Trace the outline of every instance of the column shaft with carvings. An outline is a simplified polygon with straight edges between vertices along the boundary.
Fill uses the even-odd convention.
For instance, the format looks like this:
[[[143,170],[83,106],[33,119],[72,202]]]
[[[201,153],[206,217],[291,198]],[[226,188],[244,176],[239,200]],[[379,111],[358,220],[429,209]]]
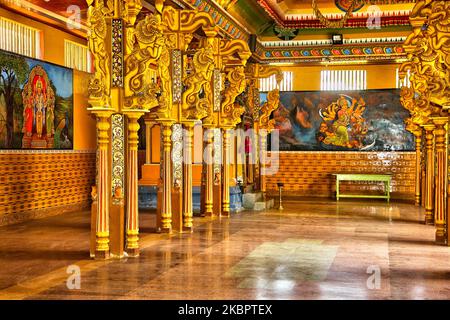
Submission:
[[[209,217],[213,215],[213,195],[214,173],[214,160],[213,155],[214,147],[213,143],[214,135],[214,131],[210,128],[206,128],[205,133],[205,154],[203,167],[204,173],[204,184],[203,188],[204,196],[204,215]]]
[[[424,125],[426,141],[426,177],[425,182],[426,186],[425,205],[425,224],[434,224],[434,181],[435,167],[434,144],[434,138],[433,131],[435,127],[433,124]]]
[[[172,168],[171,164],[172,160],[171,156],[172,144],[172,127],[173,123],[167,122],[162,123],[163,146],[162,165],[163,165],[162,172],[162,188],[163,190],[161,208],[161,225],[160,227],[162,232],[171,232],[172,226],[172,199],[171,195],[172,189]]]
[[[110,191],[109,156],[109,139],[110,119],[110,115],[106,115],[99,113],[97,117],[98,147],[98,175],[97,198],[98,203],[97,206],[96,234],[96,242],[95,259],[105,259],[109,257],[109,221],[110,199]]]
[[[222,129],[223,134],[222,163],[222,216],[230,216],[230,164],[231,158],[230,160],[231,133],[231,129]]]
[[[446,220],[445,215],[445,195],[447,179],[447,163],[446,140],[447,131],[445,126],[448,122],[448,117],[437,117],[432,119],[436,127],[434,130],[435,141],[436,163],[435,186],[435,214],[434,218],[436,229],[436,243],[441,244],[446,244],[445,234],[446,236],[445,227]]]
[[[183,231],[193,232],[193,201],[192,197],[193,193],[193,186],[192,163],[193,140],[194,132],[194,122],[186,122],[184,125],[184,137],[183,160]]]
[[[126,248],[129,256],[139,256],[139,224],[138,191],[138,135],[139,127],[138,119],[141,114],[137,114],[136,116],[128,115],[128,146],[127,169],[127,177],[128,181],[127,186],[127,215]]]
[[[260,189],[263,195],[264,202],[266,199],[266,163],[267,141],[267,134],[268,134],[267,130],[263,129],[258,133],[260,144]]]
[[[421,152],[422,146],[422,131],[419,127],[419,130],[415,133],[416,151],[416,169],[415,174],[416,172],[415,185],[415,204],[416,206],[420,206],[421,202],[421,180],[422,172],[421,168],[422,150]]]

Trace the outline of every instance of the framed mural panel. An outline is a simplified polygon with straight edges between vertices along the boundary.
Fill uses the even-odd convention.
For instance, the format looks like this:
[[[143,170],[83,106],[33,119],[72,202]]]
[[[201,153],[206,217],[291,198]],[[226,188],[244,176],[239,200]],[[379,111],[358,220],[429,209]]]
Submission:
[[[0,50],[0,149],[73,149],[73,70],[64,67]]]
[[[280,144],[280,151],[415,151],[414,136],[406,130],[404,120],[410,116],[408,111],[401,106],[400,99],[400,90],[394,89],[382,90],[346,91],[280,92],[280,107],[274,111],[272,116],[275,121],[275,129],[279,130]],[[266,99],[266,93],[261,93],[262,104]]]

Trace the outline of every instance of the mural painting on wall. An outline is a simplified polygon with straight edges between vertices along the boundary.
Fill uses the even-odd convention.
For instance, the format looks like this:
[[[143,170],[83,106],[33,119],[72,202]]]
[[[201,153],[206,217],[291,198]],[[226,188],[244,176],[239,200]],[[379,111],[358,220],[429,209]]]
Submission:
[[[337,92],[333,91],[301,92],[281,92],[280,97],[280,106],[272,115],[275,120],[275,129],[279,129],[280,141],[280,151],[414,151],[414,137],[405,128],[404,120],[409,117],[409,113],[400,105],[400,90],[367,90],[365,91],[353,91]],[[265,92],[261,97],[261,102],[267,98]]]
[[[0,149],[73,149],[73,71],[70,69],[33,59],[0,50]]]

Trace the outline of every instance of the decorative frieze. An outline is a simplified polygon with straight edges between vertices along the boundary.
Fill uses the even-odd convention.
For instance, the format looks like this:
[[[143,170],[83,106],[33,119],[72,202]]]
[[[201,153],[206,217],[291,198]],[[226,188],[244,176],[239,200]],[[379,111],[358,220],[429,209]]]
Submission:
[[[183,178],[183,129],[181,124],[174,124],[172,128],[173,132],[172,133],[172,157],[173,179],[173,185],[181,187],[181,183]]]
[[[183,75],[182,68],[182,54],[180,50],[173,50],[172,53],[172,72],[173,94],[173,103],[180,103],[182,98],[183,85],[182,82],[182,73]]]
[[[117,187],[118,187],[124,190],[125,157],[124,124],[124,116],[120,114],[113,115],[111,120],[112,124],[111,128],[112,134],[112,193],[114,194]]]
[[[123,87],[123,23],[122,19],[112,19],[112,87]]]

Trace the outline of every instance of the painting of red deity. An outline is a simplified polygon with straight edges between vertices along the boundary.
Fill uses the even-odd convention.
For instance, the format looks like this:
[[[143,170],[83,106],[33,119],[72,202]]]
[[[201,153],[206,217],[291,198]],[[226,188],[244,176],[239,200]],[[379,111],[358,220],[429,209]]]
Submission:
[[[3,51],[0,51],[0,149],[73,149],[73,71],[67,68]]]
[[[346,91],[341,92],[331,91],[303,92],[281,92],[279,108],[273,112],[272,116],[275,121],[275,128],[279,134],[279,145],[280,151],[415,151],[413,135],[406,130],[404,120],[410,117],[408,111],[401,106],[400,99],[400,91],[396,89],[382,90]],[[267,95],[262,93],[261,102],[265,101]]]

